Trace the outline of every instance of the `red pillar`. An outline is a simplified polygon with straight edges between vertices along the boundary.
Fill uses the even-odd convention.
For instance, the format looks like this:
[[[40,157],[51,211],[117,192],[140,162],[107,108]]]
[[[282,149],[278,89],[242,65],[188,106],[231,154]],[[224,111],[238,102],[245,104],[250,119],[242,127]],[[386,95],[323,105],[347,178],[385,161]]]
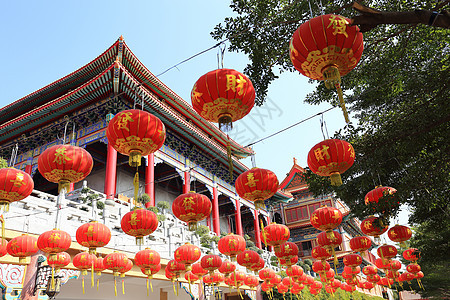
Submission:
[[[218,193],[217,187],[214,186],[213,189],[213,194],[212,213],[213,225],[213,229],[217,236],[220,236],[220,227],[219,212]]]
[[[28,156],[27,160],[27,164],[25,168],[25,172],[31,176],[32,172],[32,165],[33,157],[33,153],[34,152],[30,151],[28,153],[29,158]]]
[[[183,193],[189,193],[191,189],[190,186],[190,175],[189,171],[184,171],[184,178]]]
[[[260,249],[262,248],[261,239],[260,231],[259,218],[259,213],[257,209],[255,209],[254,224],[255,235],[256,247],[258,247]]]
[[[116,191],[116,183],[117,161],[117,152],[112,146],[110,143],[108,143],[107,150],[106,172],[105,177],[105,185],[104,192],[106,195],[106,199],[114,199],[114,198]]]
[[[69,191],[68,192],[74,191],[74,183],[70,183],[69,187]]]
[[[243,236],[243,231],[241,217],[241,215],[240,200],[238,196],[236,199],[235,221],[236,223],[236,234]]]
[[[147,159],[147,163],[145,177],[145,193],[149,195],[150,199],[150,201],[144,205],[147,207],[147,208],[151,206],[155,206],[155,198],[154,177],[154,153],[152,153],[148,155]]]

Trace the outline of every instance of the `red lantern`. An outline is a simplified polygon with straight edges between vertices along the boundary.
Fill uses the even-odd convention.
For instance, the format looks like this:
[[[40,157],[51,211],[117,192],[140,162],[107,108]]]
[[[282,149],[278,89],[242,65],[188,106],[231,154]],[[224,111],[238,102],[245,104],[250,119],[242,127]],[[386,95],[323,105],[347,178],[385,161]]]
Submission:
[[[391,245],[382,245],[377,249],[377,253],[380,258],[385,262],[390,259],[395,257],[397,254],[397,248]]]
[[[315,283],[315,281],[313,277],[309,275],[308,276],[307,274],[306,279],[307,280],[303,281],[305,285],[311,286],[311,285]]]
[[[379,186],[374,189],[368,192],[365,197],[365,204],[367,205],[370,203],[378,203],[378,201],[382,198],[386,196],[391,196],[395,194],[397,190],[395,188],[382,186]],[[394,206],[397,206],[398,204],[397,200],[395,200],[395,202]]]
[[[5,211],[9,211],[9,204],[16,201],[22,200],[30,195],[34,188],[34,183],[30,175],[20,170],[13,168],[2,168],[0,171],[0,209]]]
[[[255,91],[251,81],[243,74],[232,69],[219,69],[209,72],[199,78],[192,89],[191,96],[192,105],[196,112],[209,121],[219,123],[220,130],[229,131],[232,127],[232,122],[239,120],[249,113],[254,105],[255,99]]]
[[[406,226],[399,225],[395,225],[395,226],[389,229],[388,232],[388,238],[394,242],[400,243],[401,247],[402,246],[406,244],[404,242],[410,239],[412,235],[412,231]]]
[[[218,285],[222,282],[224,281],[224,277],[223,274],[222,274],[218,272],[214,272],[212,275],[211,280],[212,284]]]
[[[369,275],[367,276],[367,280],[373,283],[376,283],[380,281],[381,277],[377,274],[372,274],[374,275]]]
[[[230,273],[234,272],[236,269],[236,265],[230,261],[228,260],[224,260],[218,270],[219,270],[219,272],[223,274],[227,277],[228,277]]]
[[[170,260],[167,264],[166,268],[169,272],[174,274],[176,279],[177,278],[179,277],[181,273],[185,271],[185,265],[176,261],[177,260]]]
[[[320,261],[315,261],[312,266],[312,268],[315,273],[324,274],[329,270],[330,270],[330,264],[327,262],[324,263]]]
[[[373,236],[377,238],[382,234],[388,230],[388,225],[384,225],[381,218],[376,217],[372,216],[367,218],[362,221],[360,225],[361,231],[365,234],[369,236]]]
[[[126,269],[128,262],[128,257],[123,253],[118,252],[114,252],[109,254],[105,257],[103,262],[105,267],[110,270],[113,271],[113,275],[115,276],[119,276],[121,271],[121,270]]]
[[[357,266],[361,265],[362,261],[362,259],[360,255],[356,254],[348,254],[344,256],[343,261],[344,265],[347,266],[351,267],[352,269],[357,267]]]
[[[206,270],[202,268],[201,263],[195,263],[192,265],[192,269],[191,272],[200,278],[200,279],[207,274],[208,274],[208,270]]]
[[[125,277],[125,273],[131,270],[133,266],[133,263],[129,258],[127,262],[119,271],[120,275],[120,277]]]
[[[196,230],[197,226],[197,222],[201,221],[210,215],[212,207],[211,202],[206,195],[198,194],[190,191],[190,193],[186,193],[179,196],[175,199],[172,205],[172,211],[177,218],[187,223],[190,231]]]
[[[289,238],[290,236],[290,232],[288,227],[284,225],[281,224],[271,223],[263,229],[263,239],[265,244],[268,245],[273,246],[275,251],[279,251],[281,245],[285,243]]]
[[[276,286],[277,289],[279,293],[280,293],[284,295],[287,291],[288,293],[289,287],[283,284],[280,284]]]
[[[156,267],[154,266],[160,265],[160,255],[157,251],[147,248],[145,249],[140,251],[136,253],[135,258],[135,263],[138,267],[142,269],[144,274],[150,277],[152,274],[152,270]]]
[[[124,232],[129,235],[136,237],[136,245],[143,245],[143,237],[148,235],[152,233],[157,229],[158,225],[158,221],[157,217],[155,213],[146,209],[140,208],[136,208],[131,211],[125,214],[121,221],[121,227]]]
[[[309,290],[312,295],[316,295],[320,293],[320,290],[318,290],[310,288]]]
[[[390,261],[384,261],[380,258],[379,258],[375,260],[375,264],[378,269],[383,269],[385,270],[390,269],[391,265],[390,267]]]
[[[264,200],[268,199],[276,193],[278,189],[279,183],[275,173],[269,170],[258,168],[253,168],[238,176],[235,182],[236,191],[240,197],[250,201],[254,202],[256,210],[257,209],[265,207]]]
[[[326,231],[330,239],[332,236],[332,231],[341,224],[342,220],[342,214],[337,208],[324,206],[317,209],[311,214],[310,220],[312,226],[322,231]]]
[[[340,175],[350,168],[353,164],[355,159],[355,153],[351,144],[345,141],[337,139],[327,139],[315,145],[309,152],[307,161],[308,165],[312,172],[320,176],[330,177],[331,185],[338,186],[342,185],[342,180]]]
[[[322,283],[318,281],[314,281],[310,286],[310,289],[318,290],[322,289],[323,285]]]
[[[330,294],[334,294],[337,290],[337,289],[330,285],[326,285],[325,287],[325,291]]]
[[[334,262],[336,266],[338,262],[337,259],[335,252],[335,248],[341,245],[342,241],[342,237],[341,234],[335,231],[331,231],[333,235],[331,239],[328,235],[328,233],[324,232],[319,233],[317,237],[317,241],[319,245],[330,250],[334,258]]]
[[[393,279],[388,278],[384,277],[382,277],[378,283],[379,285],[388,286],[390,287],[394,282]]]
[[[2,238],[0,240],[1,240],[0,247],[0,257],[2,257],[8,253],[7,251],[7,247],[8,241]]]
[[[38,238],[37,243],[38,248],[42,251],[50,254],[48,258],[53,258],[57,253],[65,251],[70,248],[71,242],[71,237],[67,232],[60,230],[56,229],[42,233]]]
[[[45,150],[38,158],[38,167],[39,171],[44,178],[51,182],[58,183],[58,192],[64,187],[68,192],[70,183],[74,183],[82,180],[90,174],[93,166],[93,161],[91,155],[84,149],[76,146],[66,145],[55,145]]]
[[[353,278],[346,279],[346,283],[349,285],[354,286],[358,285],[358,281],[359,282],[357,278],[355,277],[351,277]]]
[[[331,256],[331,253],[326,248],[319,246],[317,246],[313,248],[311,254],[314,259],[320,260],[324,261]]]
[[[220,239],[218,243],[218,248],[220,252],[221,253],[230,257],[232,261],[235,260],[235,259],[237,255],[245,250],[246,244],[245,240],[242,236],[231,233],[226,236],[221,238]]]
[[[76,234],[76,239],[79,244],[85,247],[89,247],[89,253],[93,254],[96,253],[96,247],[102,247],[106,246],[109,242],[111,238],[111,232],[109,228],[105,225],[101,223],[95,222],[97,221],[93,221],[82,225],[77,229]]]
[[[401,280],[403,281],[407,281],[408,283],[412,282],[410,281],[414,279],[417,277],[413,274],[408,272],[405,272],[400,275]]]
[[[287,242],[280,246],[280,250],[275,252],[276,257],[287,260],[291,258],[291,257],[298,256],[298,254],[299,250],[297,245],[295,243],[291,242]]]
[[[267,293],[268,291],[269,293],[272,288],[272,285],[271,284],[267,282],[263,282],[261,285],[261,290]]]
[[[378,270],[377,267],[370,265],[366,266],[365,266],[362,271],[364,275],[368,276],[377,274]]]
[[[185,274],[185,278],[188,283],[191,284],[200,279],[199,278],[199,277],[191,272],[192,271],[187,271]]]
[[[401,265],[400,261],[396,260],[391,260],[390,262],[390,266],[392,270],[400,270],[402,265]]]
[[[56,254],[50,257],[51,256],[48,257],[47,262],[48,265],[55,269],[56,272],[59,272],[61,268],[65,267],[66,266],[71,262],[71,258],[69,254],[66,252],[59,252],[61,253],[56,253]]]
[[[334,289],[340,288],[342,285],[341,281],[340,281],[336,279],[335,279],[331,281],[330,284]]]
[[[279,263],[282,265],[287,267],[297,264],[298,260],[298,256],[294,256],[287,260],[285,259],[279,259]]]
[[[107,268],[104,265],[103,261],[103,257],[94,257],[93,263],[94,267],[94,272],[96,272],[98,276],[101,276],[101,272],[102,272]]]
[[[364,282],[363,287],[364,289],[371,290],[373,287],[374,289],[374,283],[370,282]]]
[[[83,295],[85,291],[84,288],[84,275],[87,275],[87,270],[92,269],[93,267],[95,256],[87,252],[82,252],[74,256],[73,260],[73,264],[77,269],[81,270],[81,275],[83,275],[82,279],[82,283],[83,293]]]
[[[206,255],[201,258],[201,267],[204,269],[209,271],[210,275],[222,265],[222,259],[217,255],[209,254],[211,255]]]
[[[294,265],[291,267],[286,269],[286,274],[290,277],[294,279],[297,279],[301,277],[304,273],[303,269],[299,266],[298,265]]]
[[[270,283],[273,287],[274,286],[278,285],[281,281],[282,279],[280,275],[276,274],[275,275],[275,276],[270,279]]]
[[[264,268],[265,264],[264,258],[263,260],[260,256],[258,262],[250,266],[249,270],[255,272],[255,273]]]
[[[303,290],[305,286],[302,284],[294,283],[291,289],[290,290],[291,293],[295,295],[297,295]]]
[[[37,238],[26,234],[22,234],[22,235],[14,238],[9,241],[7,245],[7,253],[14,257],[19,257],[19,263],[21,264],[25,263],[25,258],[34,254],[39,250],[37,246]]]
[[[261,270],[260,270],[258,274],[260,279],[264,281],[264,282],[268,282],[273,278],[274,278],[276,274],[274,270],[269,268],[265,268]]]
[[[286,277],[284,279],[283,277],[281,284],[287,286],[288,288],[292,287],[295,282],[293,279],[294,278]]]
[[[238,264],[247,268],[248,269],[249,269],[254,265],[259,262],[260,258],[259,254],[255,251],[251,250],[246,250],[237,255],[237,260]]]
[[[402,255],[404,259],[410,261],[414,263],[415,262],[420,258],[420,252],[418,249],[414,248],[410,248],[404,251],[403,251]]]
[[[334,280],[335,273],[334,270],[330,268],[329,270],[328,270],[324,273],[320,274],[320,278],[322,282],[329,282],[333,280]]]
[[[231,273],[229,278],[230,282],[234,284],[236,288],[238,288],[243,285],[245,280],[245,276],[246,276],[244,272],[238,271],[234,271],[236,272]]]
[[[259,282],[257,277],[253,275],[246,275],[244,280],[244,284],[248,286],[253,290],[258,286]]]
[[[419,265],[415,263],[411,264],[408,264],[406,268],[407,272],[415,274],[421,271],[421,269],[420,265]]]
[[[175,249],[174,257],[177,262],[184,264],[187,271],[191,271],[191,265],[200,259],[201,253],[201,252],[200,248],[196,246],[189,243],[187,243]]]
[[[364,236],[359,236],[352,238],[350,241],[350,247],[354,252],[358,252],[362,253],[370,248],[372,244],[372,242],[368,237]]]
[[[361,270],[360,266],[353,267],[347,266],[345,266],[344,269],[343,273],[352,274],[350,275],[359,274]]]
[[[337,89],[342,109],[347,123],[349,122],[340,85],[341,81],[341,76],[345,75],[353,69],[358,63],[362,55],[363,49],[363,36],[357,26],[349,26],[352,21],[342,16],[332,14],[328,14],[313,18],[299,26],[290,41],[290,58],[295,68],[302,74],[314,80],[324,80],[326,88],[331,88],[335,87]]]

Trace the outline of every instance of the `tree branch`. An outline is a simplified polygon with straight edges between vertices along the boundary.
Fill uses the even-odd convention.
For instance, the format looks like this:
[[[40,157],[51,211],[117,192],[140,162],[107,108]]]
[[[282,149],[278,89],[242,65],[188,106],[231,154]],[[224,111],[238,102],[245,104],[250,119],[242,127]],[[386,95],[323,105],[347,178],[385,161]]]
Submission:
[[[361,32],[366,32],[382,24],[425,24],[425,25],[443,28],[450,28],[450,13],[446,10],[444,10],[439,13],[435,11],[429,10],[402,11],[394,12],[389,12],[381,11],[361,5],[359,2],[353,1],[352,7],[360,13],[360,15],[354,17],[350,20],[352,25],[359,25]]]

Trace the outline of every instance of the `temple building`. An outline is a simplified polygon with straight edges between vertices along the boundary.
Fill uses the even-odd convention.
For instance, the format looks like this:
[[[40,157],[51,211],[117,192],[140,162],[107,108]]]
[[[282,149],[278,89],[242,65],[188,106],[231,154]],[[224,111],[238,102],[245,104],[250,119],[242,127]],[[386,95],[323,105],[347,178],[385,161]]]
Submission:
[[[128,165],[128,157],[120,154],[108,143],[105,132],[110,119],[120,111],[133,108],[145,110],[158,117],[165,124],[167,136],[164,145],[155,153],[143,158],[139,173],[140,194],[147,193],[151,201],[146,205],[155,206],[162,200],[171,204],[178,195],[191,191],[207,195],[212,200],[212,214],[202,223],[210,227],[211,235],[233,232],[241,235],[248,234],[268,260],[269,254],[261,243],[260,224],[268,225],[269,213],[264,210],[256,211],[253,203],[238,196],[229,173],[227,153],[227,141],[232,149],[233,179],[248,169],[239,159],[253,155],[252,149],[244,147],[230,139],[213,124],[205,120],[194,111],[190,104],[176,94],[145,67],[126,45],[122,36],[117,41],[95,59],[74,72],[0,109],[0,156],[9,160],[14,148],[18,149],[12,165],[32,175],[35,187],[32,196],[12,204],[9,212],[5,214],[6,239],[25,233],[37,235],[54,227],[57,209],[60,213],[60,227],[72,235],[72,246],[69,252],[72,256],[85,249],[75,242],[75,231],[81,224],[94,220],[105,223],[111,229],[113,237],[109,245],[99,250],[100,255],[104,255],[116,250],[124,251],[130,257],[138,250],[133,237],[127,236],[120,229],[120,217],[130,211],[136,202],[133,198],[133,180],[135,169]],[[40,154],[51,146],[70,142],[85,149],[90,153],[94,161],[92,172],[83,181],[71,185],[70,190],[56,207],[58,191],[57,184],[49,182],[39,173],[37,161]],[[186,241],[198,242],[196,236],[188,232],[184,223],[176,219],[170,214],[166,214],[167,218],[145,244],[160,253],[163,260],[163,270],[154,276],[154,297],[161,299],[191,299],[185,285],[177,298],[173,292],[171,283],[164,277],[164,266],[173,254],[174,249]],[[15,261],[10,255],[0,258],[2,273],[2,291],[7,300],[26,292],[28,299],[46,299],[43,286],[30,290],[40,266],[46,265],[39,258],[43,254],[32,256],[30,265],[22,266],[7,263]],[[71,264],[62,276],[63,285],[57,299],[110,299],[114,297],[111,274],[102,275],[100,279],[100,291],[86,287],[86,294],[81,296],[81,280],[71,280],[80,276]],[[135,265],[124,280],[128,294],[119,293],[118,299],[132,298],[137,299],[146,297],[144,276]],[[104,203],[104,208],[81,201],[82,190],[87,187],[101,197],[97,200]],[[290,212],[287,220],[285,211],[294,206],[290,204],[281,211],[289,227],[303,228]],[[293,236],[301,243],[305,256],[313,244],[303,236]],[[272,200],[285,201],[290,199],[290,194],[279,190]],[[283,188],[290,192],[293,181],[285,179]],[[196,290],[196,295],[206,292]],[[297,200],[301,193],[296,193]],[[255,297],[248,293],[247,297]]]

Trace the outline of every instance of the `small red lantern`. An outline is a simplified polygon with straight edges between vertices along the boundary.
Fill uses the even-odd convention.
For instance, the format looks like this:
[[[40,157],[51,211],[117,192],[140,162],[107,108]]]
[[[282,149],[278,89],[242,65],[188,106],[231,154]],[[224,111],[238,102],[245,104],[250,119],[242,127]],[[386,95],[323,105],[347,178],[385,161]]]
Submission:
[[[315,290],[317,289],[310,288],[309,290],[312,295],[316,295],[320,293],[320,290]]]
[[[265,264],[265,262],[263,258],[259,257],[259,261],[256,263],[250,266],[249,270],[255,272],[255,273],[264,268]]]
[[[270,268],[265,268],[261,270],[260,270],[258,274],[260,279],[264,281],[264,282],[268,282],[273,278],[274,278],[276,274],[274,270]]]
[[[348,254],[344,256],[343,261],[344,265],[347,266],[351,267],[353,269],[361,265],[362,261],[362,259],[360,255],[356,254]]]
[[[363,236],[356,236],[350,240],[350,248],[355,252],[360,252],[361,254],[365,251],[371,248],[372,242],[369,237]]]
[[[337,289],[330,285],[326,285],[325,287],[325,291],[330,294],[332,294],[336,293]]]
[[[409,283],[414,279],[417,277],[413,274],[408,272],[405,272],[401,274],[400,277],[402,281],[407,281]]]
[[[277,192],[279,184],[278,180],[276,176],[272,171],[260,168],[253,168],[238,176],[235,182],[236,191],[240,197],[250,201],[254,202],[256,210],[257,209],[265,207],[264,200],[268,199],[274,195]]]
[[[95,256],[87,252],[82,252],[74,256],[73,260],[73,264],[77,269],[81,270],[82,280],[82,284],[83,294],[85,293],[84,284],[84,275],[87,275],[87,270],[91,269],[93,268],[94,260]]]
[[[335,279],[331,281],[330,284],[334,289],[340,288],[342,285],[341,281],[340,281],[336,279]]]
[[[172,205],[172,211],[177,218],[187,223],[190,231],[196,230],[197,226],[197,222],[201,221],[210,215],[212,209],[212,205],[210,200],[207,196],[191,192],[190,193],[186,193],[179,196],[175,199]]]
[[[37,243],[38,248],[42,251],[50,254],[49,259],[54,257],[57,253],[65,251],[70,248],[71,242],[71,237],[67,232],[60,230],[56,229],[42,233],[38,238]]]
[[[181,275],[181,273],[185,271],[185,265],[176,261],[177,260],[170,260],[167,264],[166,268],[169,272],[174,274],[176,279],[177,278]]]
[[[288,288],[292,287],[295,282],[293,279],[294,278],[289,277],[285,277],[284,279],[283,277],[281,284],[287,286]]]
[[[286,269],[286,274],[290,277],[296,280],[301,277],[304,273],[303,269],[299,266],[298,265],[294,265],[291,267]]]
[[[327,262],[323,263],[320,261],[315,261],[312,266],[312,268],[315,273],[324,274],[329,270],[330,270],[330,264]]]
[[[232,127],[232,122],[239,120],[249,113],[254,105],[255,99],[255,91],[251,81],[243,74],[232,69],[219,69],[211,71],[200,77],[194,85],[191,94],[191,99],[194,110],[208,121],[219,123],[220,130],[229,131]]]
[[[410,248],[404,251],[403,251],[402,255],[404,259],[410,261],[414,263],[415,262],[420,258],[420,252],[418,249],[414,248]]]
[[[71,262],[71,258],[69,254],[66,252],[59,252],[61,253],[56,253],[54,256],[50,257],[47,258],[47,264],[56,270],[55,271],[55,272],[59,272],[61,268],[65,267],[66,266]]]
[[[291,242],[287,242],[280,246],[280,250],[275,252],[275,256],[281,259],[283,259],[287,260],[298,255],[299,250],[298,247],[295,243]]]
[[[201,258],[201,267],[206,270],[208,270],[210,275],[222,265],[222,260],[219,255],[208,254],[210,255],[206,255]]]
[[[267,282],[263,282],[261,285],[261,290],[267,293],[268,292],[270,292],[272,288],[272,285],[271,284]]]
[[[313,248],[311,254],[313,258],[319,260],[324,261],[331,256],[331,254],[328,249],[320,246],[317,246]]]
[[[279,259],[279,263],[284,266],[289,267],[293,265],[297,264],[298,260],[298,256],[295,256],[287,260],[285,259]]]
[[[281,245],[285,243],[290,237],[290,232],[288,227],[284,225],[281,224],[271,223],[263,229],[263,239],[265,244],[268,245],[273,246],[275,251],[279,251]]]
[[[308,275],[306,277],[306,281],[305,279],[304,284],[310,286],[314,284],[315,282],[314,278],[312,276]]]
[[[131,211],[125,214],[122,218],[121,223],[121,227],[124,232],[129,235],[136,237],[136,245],[143,245],[143,237],[148,235],[152,233],[157,229],[158,225],[158,221],[157,217],[155,213],[146,209],[140,208],[136,208]]]
[[[318,234],[317,239],[318,244],[323,247],[328,249],[331,250],[332,255],[334,258],[334,262],[336,266],[338,262],[337,259],[335,252],[335,248],[341,245],[342,243],[342,238],[341,234],[336,231],[332,231],[333,236],[331,237],[333,238],[329,238],[327,233],[326,232],[322,232]]]
[[[84,149],[76,146],[66,145],[55,145],[45,150],[38,158],[38,167],[39,171],[44,178],[51,182],[58,183],[58,192],[64,187],[68,192],[70,183],[79,182],[89,175],[93,166],[93,160],[90,154]]]
[[[236,265],[230,261],[228,260],[224,260],[218,270],[219,270],[219,272],[223,274],[227,277],[228,277],[230,273],[234,272],[236,269]]]
[[[363,288],[367,290],[370,290],[375,287],[374,283],[370,282],[364,282],[363,287]]]
[[[255,264],[259,262],[260,258],[259,254],[255,251],[251,250],[246,250],[238,254],[237,259],[238,264],[247,268],[248,269],[249,269]]]
[[[246,275],[244,280],[244,284],[250,287],[252,289],[250,290],[255,290],[255,288],[259,285],[259,281],[257,277],[253,275]]]
[[[113,276],[119,276],[121,271],[121,270],[126,269],[128,262],[128,257],[123,253],[118,252],[114,252],[109,254],[105,257],[103,262],[105,267],[110,270],[113,271]]]
[[[355,153],[351,144],[345,141],[337,139],[327,139],[313,146],[308,155],[307,163],[312,172],[320,176],[330,177],[331,185],[338,186],[342,185],[342,180],[340,175],[350,168],[353,164],[355,159]]]
[[[377,274],[378,270],[377,267],[370,265],[366,266],[362,269],[363,274],[367,276],[373,275]]]
[[[271,280],[270,278],[270,284],[272,284],[274,286],[278,285],[281,281],[282,279],[280,275],[276,274],[275,275]]]
[[[200,248],[196,246],[189,243],[187,243],[175,249],[174,257],[177,262],[184,264],[187,271],[191,271],[191,265],[200,259],[201,253],[201,252]]]
[[[106,268],[103,263],[103,258],[101,257],[94,257],[93,262],[93,271],[99,276],[101,276],[101,272],[103,272]],[[99,278],[97,278],[97,291],[99,287]]]
[[[7,251],[11,256],[19,258],[19,263],[21,264],[25,263],[26,257],[35,254],[39,250],[37,246],[37,241],[38,239],[32,236],[26,234],[22,234],[22,235],[14,238],[9,241],[7,245]]]
[[[246,246],[246,244],[245,240],[242,236],[231,233],[221,238],[220,239],[218,243],[218,248],[220,252],[221,253],[225,255],[230,256],[231,260],[234,261],[237,255],[245,250]]]
[[[394,282],[394,280],[390,278],[384,277],[383,276],[377,284],[385,286],[389,286],[390,287]]]
[[[375,264],[378,269],[383,269],[385,270],[390,269],[391,265],[390,266],[390,261],[384,261],[380,258],[379,258],[375,260]]]
[[[34,188],[34,183],[30,175],[20,170],[13,168],[2,168],[0,171],[0,209],[4,211],[8,211],[10,203],[24,199],[30,195]]]
[[[347,266],[345,266],[344,269],[343,273],[352,274],[350,275],[358,274],[362,271],[361,270],[360,266],[353,267]]]
[[[301,294],[300,293],[304,288],[305,286],[302,284],[294,283],[290,290],[291,293],[295,295]]]
[[[324,273],[320,274],[320,279],[321,281],[326,283],[331,281],[334,280],[335,272],[334,270],[330,268],[329,270],[328,270]]]
[[[367,276],[367,280],[373,283],[376,283],[380,281],[381,277],[377,274],[372,274],[374,275],[369,275]]]
[[[390,259],[395,257],[397,254],[397,248],[391,245],[382,245],[377,249],[377,253],[380,258],[385,262]]]
[[[361,231],[365,234],[369,236],[374,236],[375,238],[379,238],[379,236],[388,230],[388,225],[384,225],[384,224],[381,218],[376,217],[372,216],[367,218],[362,221],[360,225]]]
[[[245,276],[246,276],[244,272],[238,271],[234,271],[236,272],[231,273],[229,279],[231,283],[233,283],[236,288],[238,288],[243,285],[245,280]]]
[[[200,279],[207,274],[208,274],[208,270],[203,269],[201,265],[201,263],[195,263],[192,265],[192,269],[191,272],[200,278]]]
[[[101,223],[95,222],[97,221],[93,221],[82,225],[77,229],[76,234],[76,239],[79,244],[85,247],[89,247],[89,253],[94,254],[96,253],[96,247],[102,247],[106,246],[109,242],[111,238],[111,232],[109,228],[105,225]]]
[[[199,278],[199,277],[191,272],[192,271],[187,271],[185,274],[185,278],[188,283],[191,284],[200,279]]]
[[[276,286],[277,289],[279,293],[283,294],[283,295],[288,292],[289,288],[289,287],[283,284],[280,284]]]
[[[212,284],[217,285],[221,284],[220,283],[224,281],[224,275],[219,272],[214,272],[212,275],[211,280]]]
[[[311,225],[317,229],[322,231],[326,231],[330,239],[332,236],[332,231],[341,224],[342,220],[342,214],[337,208],[324,206],[317,209],[312,213],[310,219]]]
[[[151,282],[151,278],[152,280],[154,274],[156,274],[160,271],[161,267],[161,264],[156,264],[158,265],[154,265],[149,268],[143,269],[145,268],[141,268],[141,272],[146,275],[147,275],[147,296],[149,296],[149,283],[150,285],[152,293],[153,291],[153,287]]]
[[[405,244],[404,242],[410,239],[412,235],[412,232],[409,227],[400,225],[395,225],[395,226],[389,229],[388,232],[388,236],[391,241],[395,242],[400,243],[401,246],[404,246]]]
[[[390,263],[391,269],[394,270],[400,270],[402,266],[400,261],[396,260],[391,260]]]
[[[310,286],[310,289],[319,290],[321,290],[323,286],[323,284],[322,283],[318,281],[314,281]]]
[[[131,270],[133,266],[133,262],[129,259],[128,259],[126,264],[119,270],[120,274],[120,277],[125,277],[125,273]]]
[[[421,269],[420,265],[416,264],[417,263],[413,263],[406,266],[407,273],[408,272],[415,274],[421,271]]]
[[[397,191],[395,188],[382,186],[379,186],[374,189],[368,192],[365,197],[365,204],[367,205],[370,203],[378,203],[378,201],[382,198],[386,196],[390,196],[394,195]],[[395,201],[395,204],[398,205],[397,201]]]
[[[136,253],[135,258],[135,263],[138,267],[142,269],[144,274],[150,277],[148,278],[151,279],[152,272],[155,267],[155,266],[160,265],[160,255],[157,251],[147,248],[145,249],[140,251]]]

